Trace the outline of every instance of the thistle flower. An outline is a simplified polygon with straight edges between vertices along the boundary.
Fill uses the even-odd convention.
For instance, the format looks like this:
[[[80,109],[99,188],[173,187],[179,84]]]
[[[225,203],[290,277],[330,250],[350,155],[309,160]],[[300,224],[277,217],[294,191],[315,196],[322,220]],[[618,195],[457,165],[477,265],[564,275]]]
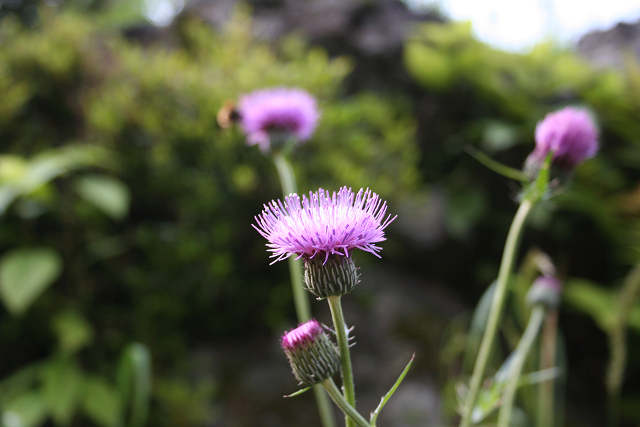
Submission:
[[[554,276],[549,275],[545,275],[537,278],[532,285],[527,296],[527,301],[532,305],[541,304],[550,309],[555,309],[559,305],[561,297],[562,285],[559,279]]]
[[[552,164],[561,169],[569,171],[585,160],[594,156],[598,150],[598,130],[591,116],[586,110],[572,107],[567,107],[547,115],[542,121],[537,124],[535,134],[536,146],[533,152],[528,157],[525,168],[529,172],[536,174],[549,152],[553,152]]]
[[[288,195],[284,201],[276,200],[264,205],[264,209],[255,219],[254,228],[268,241],[267,246],[274,263],[292,256],[305,259],[305,282],[309,290],[320,298],[348,293],[359,281],[359,274],[349,254],[355,249],[369,252],[378,257],[382,248],[376,244],[386,240],[384,230],[397,216],[387,215],[387,204],[375,193],[368,189],[360,189],[356,195],[350,188],[343,187],[337,192],[330,193],[323,189],[302,196],[302,200],[297,194]]]
[[[312,385],[331,377],[338,371],[340,364],[340,357],[334,345],[327,336],[319,322],[312,319],[285,333],[281,340],[281,346],[288,359],[294,375],[299,382],[304,385]]]
[[[299,142],[305,141],[310,138],[316,126],[319,116],[315,99],[304,90],[290,88],[275,88],[256,91],[242,96],[239,101],[237,110],[240,117],[240,124],[247,136],[248,145],[259,145],[263,151],[268,150],[274,137],[287,139],[294,138]]]

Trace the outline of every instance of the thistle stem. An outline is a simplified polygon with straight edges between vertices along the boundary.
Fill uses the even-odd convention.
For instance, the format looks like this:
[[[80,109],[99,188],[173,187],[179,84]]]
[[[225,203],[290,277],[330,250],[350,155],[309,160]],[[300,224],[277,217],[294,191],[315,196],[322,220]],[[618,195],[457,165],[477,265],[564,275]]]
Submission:
[[[481,343],[474,367],[469,389],[466,399],[460,427],[469,427],[471,423],[472,412],[478,395],[492,347],[495,339],[502,312],[508,283],[517,251],[520,236],[529,213],[534,205],[532,200],[525,198],[520,205],[509,230],[501,262],[495,290],[487,324]]]
[[[356,409],[351,405],[347,401],[338,389],[333,380],[330,378],[323,381],[322,384],[329,395],[334,402],[345,414],[346,418],[350,420],[358,426],[363,427],[370,427],[370,425],[362,415],[358,413]]]
[[[532,312],[526,329],[517,347],[513,357],[509,371],[509,377],[498,418],[498,427],[508,427],[510,424],[511,415],[522,368],[537,335],[545,316],[545,308],[540,305],[536,305]]]
[[[331,312],[341,358],[341,371],[343,386],[344,396],[347,402],[355,408],[355,392],[350,354],[347,332],[347,327],[345,323],[342,309],[340,296],[330,296],[327,299]],[[346,417],[345,420],[346,427],[355,427],[352,418]]]
[[[302,266],[300,261],[291,257],[288,259],[293,299],[298,321],[301,323],[311,319],[311,312],[308,298],[305,293],[303,282],[303,273]],[[273,159],[278,175],[284,196],[297,192],[295,175],[291,166],[284,154],[278,153],[273,155]],[[335,427],[335,422],[332,409],[326,396],[322,391],[319,385],[315,385],[313,389],[321,420],[323,427]]]

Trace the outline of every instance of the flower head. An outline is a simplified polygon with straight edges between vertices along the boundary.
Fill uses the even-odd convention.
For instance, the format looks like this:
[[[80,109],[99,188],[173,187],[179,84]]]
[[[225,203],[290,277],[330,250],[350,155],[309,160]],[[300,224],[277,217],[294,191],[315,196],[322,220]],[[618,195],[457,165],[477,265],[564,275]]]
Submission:
[[[294,329],[284,333],[281,340],[281,345],[284,350],[293,350],[310,344],[315,340],[317,336],[323,333],[323,328],[317,320],[313,319],[299,325],[296,329]]]
[[[295,377],[304,385],[311,385],[332,377],[338,370],[340,362],[340,357],[334,345],[324,331],[321,325],[316,320],[312,319],[285,333],[282,338],[281,345],[288,359]]]
[[[290,88],[274,88],[256,91],[242,96],[238,103],[238,112],[240,116],[240,124],[247,136],[247,142],[251,145],[258,145],[264,150],[269,149],[272,134],[284,134],[289,137],[293,137],[298,141],[304,141],[309,139],[315,129],[319,116],[315,99],[304,90]]]
[[[267,246],[274,263],[292,256],[311,258],[321,255],[326,263],[330,255],[340,255],[348,257],[352,249],[359,249],[373,254],[379,257],[380,247],[375,244],[386,240],[384,230],[397,216],[387,215],[387,204],[375,193],[368,189],[360,189],[356,194],[349,188],[343,187],[337,192],[330,193],[323,189],[302,196],[302,200],[297,194],[288,195],[284,201],[274,200],[264,205],[264,209],[255,219],[254,228],[268,241]]]
[[[561,168],[570,170],[585,160],[594,156],[598,150],[598,130],[591,116],[586,110],[572,107],[567,107],[547,115],[542,121],[537,124],[535,133],[536,147],[527,160],[527,164],[534,169],[539,168],[549,152],[553,151],[552,163]]]
[[[562,288],[562,284],[559,279],[551,275],[544,275],[537,278],[533,283],[529,291],[527,298],[528,302],[533,305],[537,304],[541,304],[549,308],[555,308],[559,305]]]

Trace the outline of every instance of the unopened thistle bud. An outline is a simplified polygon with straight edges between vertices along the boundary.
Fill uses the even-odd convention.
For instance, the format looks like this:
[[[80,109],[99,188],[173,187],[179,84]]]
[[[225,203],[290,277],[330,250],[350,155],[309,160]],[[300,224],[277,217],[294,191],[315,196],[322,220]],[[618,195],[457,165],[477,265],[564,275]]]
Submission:
[[[536,126],[535,135],[536,148],[528,157],[525,164],[525,173],[534,178],[542,166],[548,154],[552,151],[552,169],[561,175],[565,175],[572,171],[576,166],[597,153],[598,149],[598,130],[589,112],[583,109],[571,107],[567,107],[549,114]]]
[[[318,298],[326,298],[332,296],[341,296],[350,293],[355,286],[359,283],[359,272],[351,257],[335,255],[331,255],[326,260],[322,257],[308,258],[304,260],[304,279],[307,289]]]
[[[561,297],[562,284],[555,276],[539,276],[534,282],[531,287],[527,296],[527,301],[532,305],[542,304],[549,309],[554,309],[558,307]]]
[[[285,333],[282,338],[281,345],[288,359],[294,375],[301,384],[309,386],[320,382],[333,376],[338,371],[340,364],[340,357],[335,346],[324,331],[320,323],[312,319]]]

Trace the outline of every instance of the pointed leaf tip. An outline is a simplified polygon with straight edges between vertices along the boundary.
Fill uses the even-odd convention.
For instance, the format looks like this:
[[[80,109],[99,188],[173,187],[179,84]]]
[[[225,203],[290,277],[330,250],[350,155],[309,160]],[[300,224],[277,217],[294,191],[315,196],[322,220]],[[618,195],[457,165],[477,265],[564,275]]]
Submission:
[[[296,397],[304,393],[312,388],[313,387],[309,386],[302,389],[296,391],[292,393],[287,395],[283,395],[283,398],[289,398]]]

